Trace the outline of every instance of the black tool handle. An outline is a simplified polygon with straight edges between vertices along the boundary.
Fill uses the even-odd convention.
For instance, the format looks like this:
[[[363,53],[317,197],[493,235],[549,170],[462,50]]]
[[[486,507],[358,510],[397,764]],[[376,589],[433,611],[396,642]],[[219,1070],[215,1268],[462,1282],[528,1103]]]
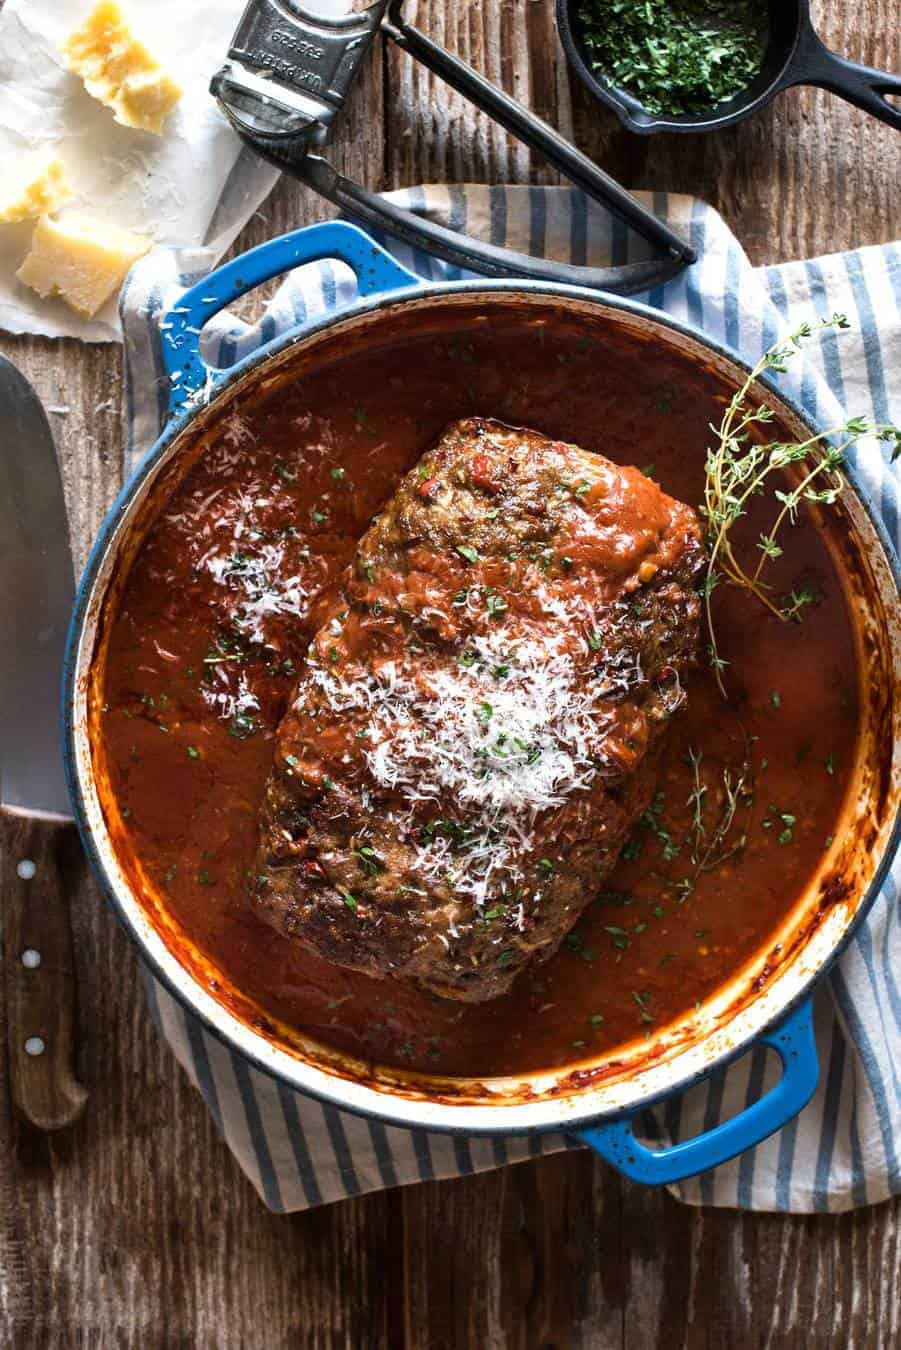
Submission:
[[[537,258],[495,246],[439,225],[392,203],[341,175],[325,159],[309,154],[299,161],[285,162],[263,150],[258,141],[254,143],[256,150],[333,202],[360,223],[382,230],[415,248],[421,249],[457,266],[489,276],[521,278],[600,289],[612,294],[628,295],[660,285],[677,275],[684,265],[684,259],[670,257],[605,268],[591,268]]]
[[[543,156],[566,177],[589,196],[612,210],[649,241],[671,256],[685,263],[693,262],[696,256],[690,246],[656,216],[641,205],[630,193],[548,125],[461,60],[454,56],[404,20],[401,12],[403,0],[392,0],[382,28],[398,45],[514,135]]]
[[[811,85],[829,90],[896,129],[901,130],[901,107],[890,102],[890,96],[901,97],[901,77],[864,66],[846,59],[829,50],[815,32],[808,14],[805,18],[795,53],[780,82],[782,89],[799,85]]]

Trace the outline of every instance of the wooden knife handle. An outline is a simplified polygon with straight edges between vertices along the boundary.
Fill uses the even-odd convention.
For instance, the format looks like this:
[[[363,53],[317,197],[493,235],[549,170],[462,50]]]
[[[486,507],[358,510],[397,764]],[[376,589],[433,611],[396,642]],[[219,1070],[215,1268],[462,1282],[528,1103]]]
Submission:
[[[77,836],[73,823],[56,818],[35,818],[0,808],[0,915],[8,1024],[7,1030],[12,1099],[17,1109],[32,1125],[44,1130],[59,1130],[75,1122],[84,1111],[88,1095],[73,1074],[76,987],[70,915],[66,894],[66,873],[74,864]]]

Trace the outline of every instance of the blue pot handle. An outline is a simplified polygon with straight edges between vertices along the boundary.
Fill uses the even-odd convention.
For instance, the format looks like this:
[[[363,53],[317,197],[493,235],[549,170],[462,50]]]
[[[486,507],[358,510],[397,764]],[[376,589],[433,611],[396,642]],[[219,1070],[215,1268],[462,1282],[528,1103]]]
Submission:
[[[759,1042],[776,1050],[782,1062],[783,1072],[778,1084],[757,1101],[735,1116],[701,1135],[666,1148],[652,1149],[637,1141],[633,1132],[634,1116],[577,1132],[578,1136],[614,1167],[632,1180],[647,1185],[664,1185],[680,1181],[719,1165],[755,1146],[788,1123],[809,1101],[817,1086],[819,1071],[812,1019],[812,1004],[807,1000],[779,1025],[762,1035]]]
[[[421,280],[403,267],[363,231],[349,223],[334,221],[302,228],[265,243],[228,262],[185,292],[161,320],[163,357],[170,384],[169,415],[180,412],[187,401],[207,384],[226,373],[206,366],[199,353],[200,331],[210,318],[259,284],[305,263],[326,259],[337,259],[347,264],[355,274],[361,298],[416,285]]]

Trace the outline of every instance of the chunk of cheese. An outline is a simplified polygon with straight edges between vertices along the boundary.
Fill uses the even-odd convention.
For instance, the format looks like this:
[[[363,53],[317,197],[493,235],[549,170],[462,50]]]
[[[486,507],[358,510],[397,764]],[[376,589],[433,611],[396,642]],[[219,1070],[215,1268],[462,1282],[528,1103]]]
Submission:
[[[4,177],[0,186],[0,225],[35,218],[41,215],[57,211],[73,194],[66,180],[62,161],[48,152],[39,151],[25,156]]]
[[[16,274],[17,278],[43,297],[58,295],[77,312],[89,318],[93,316],[121,283],[132,264],[150,249],[152,241],[104,222],[74,214],[57,221],[42,216],[35,229],[30,251]]]
[[[99,0],[85,21],[65,42],[61,51],[67,68],[82,79],[88,92],[99,101],[112,109],[115,119],[124,125],[160,134],[165,120],[181,97],[181,89],[160,67],[141,42],[132,35],[119,5],[113,0]]]

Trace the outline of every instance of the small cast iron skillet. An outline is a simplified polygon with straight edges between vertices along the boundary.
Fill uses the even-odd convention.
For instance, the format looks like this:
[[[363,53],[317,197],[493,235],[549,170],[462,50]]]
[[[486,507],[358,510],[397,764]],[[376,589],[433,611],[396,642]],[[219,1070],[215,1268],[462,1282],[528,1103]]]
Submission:
[[[567,57],[589,90],[617,114],[627,129],[642,135],[659,131],[688,132],[719,130],[732,125],[766,105],[777,93],[796,85],[812,85],[829,90],[897,129],[901,129],[901,105],[892,104],[890,96],[901,97],[901,77],[853,63],[827,49],[814,29],[810,13],[810,0],[767,0],[769,12],[769,41],[760,72],[744,90],[705,113],[669,117],[651,115],[640,101],[621,88],[605,82],[594,70],[585,42],[581,13],[584,0],[556,0],[557,27]]]

